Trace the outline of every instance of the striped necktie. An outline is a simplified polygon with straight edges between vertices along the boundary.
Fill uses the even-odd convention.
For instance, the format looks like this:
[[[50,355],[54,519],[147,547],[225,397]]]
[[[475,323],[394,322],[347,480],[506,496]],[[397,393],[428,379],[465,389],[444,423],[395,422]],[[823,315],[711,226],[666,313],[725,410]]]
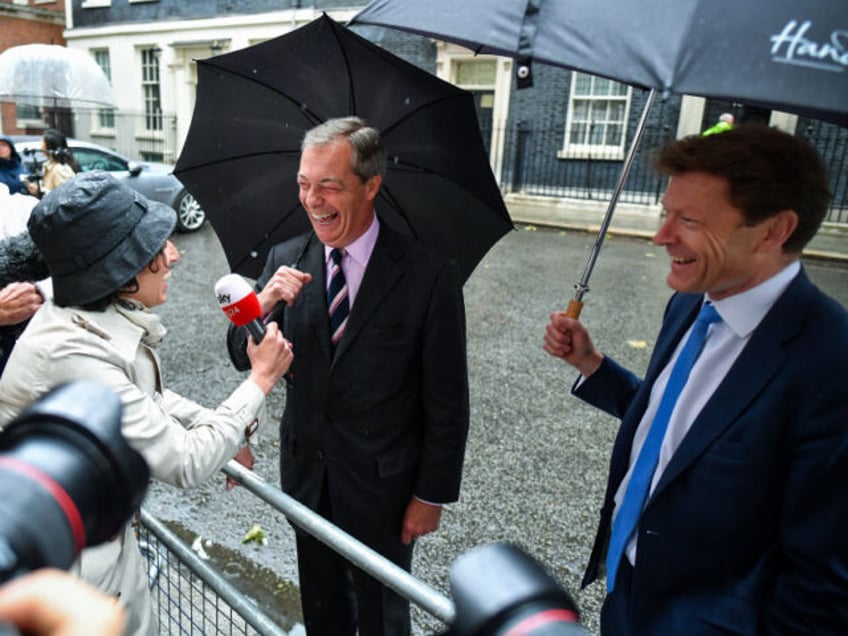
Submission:
[[[631,537],[637,529],[642,510],[646,502],[666,430],[677,400],[704,345],[710,324],[721,321],[721,317],[711,303],[704,303],[689,336],[674,365],[654,419],[636,461],[620,507],[613,524],[606,562],[608,592],[613,592],[617,571]]]
[[[329,311],[329,319],[332,351],[335,352],[336,347],[345,329],[350,309],[347,284],[341,264],[344,253],[341,249],[335,248],[331,250],[332,267],[329,276],[330,280],[327,298]]]

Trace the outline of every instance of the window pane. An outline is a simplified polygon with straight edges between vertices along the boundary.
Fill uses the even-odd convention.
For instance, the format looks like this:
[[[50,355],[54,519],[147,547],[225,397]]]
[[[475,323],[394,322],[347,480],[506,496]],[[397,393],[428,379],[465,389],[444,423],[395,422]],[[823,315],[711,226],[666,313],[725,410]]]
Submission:
[[[604,132],[605,126],[602,124],[593,124],[590,129],[589,135],[589,139],[588,143],[593,145],[597,145],[602,144],[604,137]]]
[[[589,118],[589,102],[585,100],[575,100],[573,108],[573,119],[576,121],[587,121]]]
[[[580,144],[584,143],[584,141],[587,129],[587,125],[583,123],[576,123],[572,125],[569,143],[576,144]]]
[[[464,60],[456,62],[456,83],[461,86],[467,85],[484,86],[494,86],[496,78],[496,60]]]
[[[594,95],[605,96],[610,95],[611,81],[607,79],[601,78],[595,78],[594,88],[593,93]]]
[[[111,84],[111,67],[110,54],[108,49],[99,49],[93,51],[93,55],[96,62],[103,72]],[[115,127],[114,109],[98,109],[98,126],[102,129],[111,129]]]
[[[574,88],[573,90],[574,94],[583,96],[591,94],[591,88],[592,80],[591,76],[581,73],[574,73]]]
[[[628,85],[616,82],[612,82],[612,90],[611,94],[613,95],[626,96],[628,91]]]
[[[607,102],[605,101],[600,100],[592,102],[592,121],[607,121]]]
[[[624,112],[625,104],[621,101],[617,100],[608,102],[609,106],[608,116],[610,121],[622,121],[624,118]]]
[[[19,103],[16,107],[16,118],[19,120],[31,120],[36,121],[41,119],[41,116],[39,107],[33,104]]]
[[[617,124],[612,124],[607,126],[606,144],[616,146],[622,144],[622,126]]]
[[[145,123],[146,130],[162,130],[162,119],[159,77],[159,61],[157,55],[158,51],[153,48],[141,50],[142,60],[142,89],[144,101]]]

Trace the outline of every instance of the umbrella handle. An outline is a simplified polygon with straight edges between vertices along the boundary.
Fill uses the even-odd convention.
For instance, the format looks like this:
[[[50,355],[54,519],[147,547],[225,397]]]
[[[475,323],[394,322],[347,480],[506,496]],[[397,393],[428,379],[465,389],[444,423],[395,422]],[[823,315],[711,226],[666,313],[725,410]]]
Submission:
[[[583,307],[583,302],[579,300],[575,299],[571,299],[566,310],[565,315],[570,318],[579,319],[579,317]]]

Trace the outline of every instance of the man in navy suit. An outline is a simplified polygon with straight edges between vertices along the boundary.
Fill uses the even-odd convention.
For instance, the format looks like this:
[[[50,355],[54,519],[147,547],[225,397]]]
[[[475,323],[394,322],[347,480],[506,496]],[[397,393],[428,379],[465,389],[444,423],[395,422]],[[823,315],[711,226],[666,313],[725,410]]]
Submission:
[[[280,461],[283,490],[372,548],[409,571],[415,539],[438,529],[443,505],[458,499],[469,415],[465,320],[460,274],[453,261],[392,230],[375,212],[374,206],[385,167],[385,151],[378,132],[356,117],[332,119],[310,130],[304,138],[298,176],[300,199],[314,231],[273,247],[256,287],[266,321],[277,321],[296,352],[281,425]],[[299,577],[304,620],[309,636],[364,636],[399,636],[410,632],[409,603],[305,532],[297,531]],[[229,351],[237,368],[247,369],[244,329],[231,327],[228,337]],[[330,323],[330,307],[349,306],[348,319]],[[333,286],[339,257],[346,285]]]
[[[609,589],[601,614],[602,635],[848,634],[848,374],[848,312],[809,281],[800,262],[800,252],[819,228],[829,205],[828,179],[817,152],[802,139],[764,126],[741,126],[716,136],[684,138],[667,144],[658,154],[657,169],[671,178],[663,199],[665,218],[653,241],[665,248],[672,262],[667,282],[673,290],[644,381],[597,350],[581,322],[553,313],[544,338],[544,350],[574,366],[580,373],[573,394],[622,420],[612,453],[609,478],[594,547],[582,585],[595,581],[606,559]],[[721,320],[710,326],[705,343],[667,421],[643,505],[636,507],[636,528],[625,535],[623,555],[606,557],[637,459],[643,451],[672,368],[703,303],[712,303]]]

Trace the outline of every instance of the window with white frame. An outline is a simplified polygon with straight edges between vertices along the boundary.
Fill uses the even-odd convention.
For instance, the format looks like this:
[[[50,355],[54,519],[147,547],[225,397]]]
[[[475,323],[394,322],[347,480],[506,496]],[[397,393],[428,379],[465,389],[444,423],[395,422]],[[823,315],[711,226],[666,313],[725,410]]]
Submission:
[[[17,103],[16,108],[16,113],[17,127],[22,128],[33,126],[43,125],[41,108],[39,106],[31,103]]]
[[[630,108],[631,88],[625,84],[575,71],[572,75],[571,89],[563,149],[559,155],[564,158],[585,158],[619,160],[623,159],[626,128]]]
[[[142,92],[144,103],[145,127],[146,131],[162,131],[162,114],[160,90],[159,59],[160,49],[152,47],[141,50],[142,73]]]
[[[114,109],[108,108],[104,109],[98,109],[97,116],[97,129],[110,131],[115,129],[115,118]],[[93,57],[111,84],[111,66],[110,53],[108,49],[97,49],[92,51]]]

